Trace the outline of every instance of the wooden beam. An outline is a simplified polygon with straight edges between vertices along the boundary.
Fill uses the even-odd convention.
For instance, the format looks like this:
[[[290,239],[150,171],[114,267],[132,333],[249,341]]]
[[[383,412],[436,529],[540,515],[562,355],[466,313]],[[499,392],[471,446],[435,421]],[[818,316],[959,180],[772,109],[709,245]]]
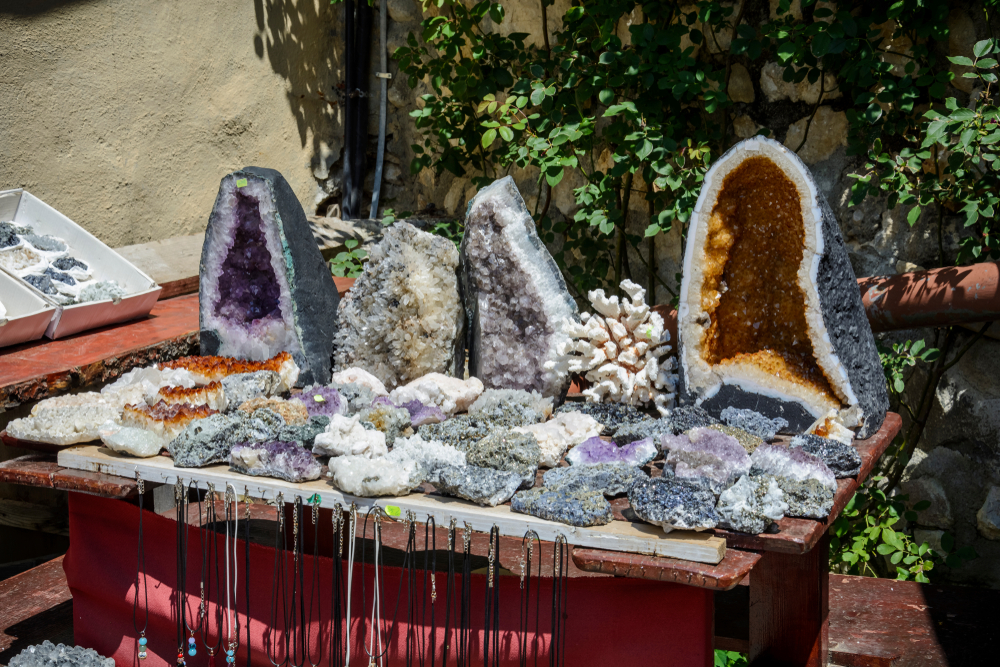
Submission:
[[[197,292],[200,260],[204,237],[204,233],[186,236],[180,236],[152,242],[116,248],[115,251],[157,282],[163,289],[160,295],[160,300]]]
[[[56,507],[9,499],[0,499],[0,524],[17,528],[36,531],[65,536],[69,536],[68,521],[68,515],[65,507]]]

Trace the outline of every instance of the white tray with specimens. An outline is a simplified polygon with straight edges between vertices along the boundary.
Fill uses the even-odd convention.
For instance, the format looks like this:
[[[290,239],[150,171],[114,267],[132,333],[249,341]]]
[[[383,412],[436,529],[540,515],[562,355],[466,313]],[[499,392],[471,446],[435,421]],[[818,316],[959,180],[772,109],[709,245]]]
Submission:
[[[0,271],[0,343],[0,347],[9,346],[42,338],[56,308],[38,295],[35,291],[21,281]]]
[[[0,219],[31,229],[35,234],[55,236],[68,244],[70,255],[87,263],[99,280],[112,280],[125,290],[125,296],[116,303],[110,299],[61,306],[48,296],[9,272],[6,273],[53,306],[54,313],[44,333],[48,338],[55,339],[83,331],[144,316],[149,313],[157,301],[161,288],[148,276],[69,218],[23,189],[0,191]]]
[[[323,479],[302,483],[293,483],[271,478],[242,475],[221,464],[199,468],[175,468],[170,457],[135,458],[117,454],[106,448],[94,444],[69,447],[59,452],[57,462],[61,467],[133,478],[137,473],[147,482],[174,484],[179,478],[186,484],[193,482],[203,490],[211,482],[220,494],[230,482],[241,496],[246,490],[252,498],[273,501],[280,491],[287,503],[300,496],[304,501],[315,493],[321,496],[320,507],[333,509],[338,503],[347,510],[355,502],[361,512],[377,504],[390,515],[402,518],[407,511],[413,511],[421,524],[433,515],[438,526],[447,526],[453,517],[460,526],[467,521],[474,531],[488,533],[495,524],[504,536],[522,538],[529,529],[535,530],[542,541],[553,541],[562,534],[570,545],[616,551],[669,557],[717,565],[725,557],[726,540],[709,534],[690,531],[663,532],[661,528],[649,524],[615,521],[603,526],[579,528],[511,511],[510,506],[482,507],[462,499],[416,493],[401,497],[371,498],[355,497],[338,491],[331,482]]]

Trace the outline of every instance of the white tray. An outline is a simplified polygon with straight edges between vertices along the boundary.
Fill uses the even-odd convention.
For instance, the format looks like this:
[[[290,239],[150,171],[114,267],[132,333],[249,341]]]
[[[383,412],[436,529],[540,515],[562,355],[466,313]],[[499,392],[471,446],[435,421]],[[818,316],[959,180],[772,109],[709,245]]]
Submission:
[[[156,303],[161,288],[149,277],[91,234],[67,217],[28,192],[21,189],[0,191],[0,219],[11,220],[16,224],[28,227],[38,234],[55,236],[65,241],[73,255],[89,264],[98,278],[104,280],[115,280],[127,293],[117,305],[111,299],[60,307],[33,287],[19,278],[13,278],[55,307],[55,312],[45,332],[49,338],[54,339],[87,330],[140,317],[148,314]]]
[[[6,315],[0,318],[0,347],[8,346],[39,339],[43,336],[56,308],[38,295],[35,291],[21,281],[0,271],[0,300],[6,310]]]

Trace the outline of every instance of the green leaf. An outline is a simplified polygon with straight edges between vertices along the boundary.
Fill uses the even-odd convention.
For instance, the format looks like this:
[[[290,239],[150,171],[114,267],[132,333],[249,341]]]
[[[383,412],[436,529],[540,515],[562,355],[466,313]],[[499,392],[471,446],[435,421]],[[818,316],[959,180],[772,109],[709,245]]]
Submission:
[[[598,95],[598,98],[601,103],[605,105],[609,105],[613,102],[615,98],[615,94],[613,90],[605,88],[600,91]]]
[[[920,216],[921,212],[921,207],[918,205],[911,208],[907,215],[907,222],[911,227],[916,224]]]
[[[977,61],[976,66],[979,69],[991,69],[997,66],[998,63],[996,59],[989,58],[985,58]]]
[[[653,144],[648,139],[644,139],[642,145],[636,155],[641,160],[645,160],[653,150]]]
[[[513,140],[514,136],[513,130],[510,127],[504,126],[499,128],[499,133],[501,137],[504,141],[509,142]]]
[[[657,235],[661,231],[661,227],[657,224],[650,224],[646,229],[644,235],[646,237],[652,237]]]
[[[497,130],[491,128],[486,131],[483,135],[481,144],[483,148],[489,148],[493,143],[496,138],[497,134]]]
[[[885,556],[895,552],[896,550],[892,545],[884,543],[877,545],[876,551],[881,555]]]
[[[954,538],[949,532],[945,532],[941,538],[941,545],[945,552],[952,552],[954,549]]]
[[[497,3],[495,4],[491,4],[489,10],[489,14],[494,23],[499,24],[503,22],[505,12],[503,6]]]
[[[530,96],[530,100],[532,104],[536,106],[541,105],[545,98],[545,92],[544,88],[538,88],[533,90]]]
[[[872,103],[867,108],[864,114],[865,119],[870,123],[875,123],[882,117],[883,113],[882,108],[877,104]]]
[[[919,512],[927,510],[931,506],[931,502],[928,500],[921,500],[914,505],[913,508],[914,511]]]
[[[993,48],[993,40],[987,39],[977,42],[973,47],[973,53],[976,58],[981,58],[991,52]]]
[[[974,66],[974,62],[970,58],[963,56],[948,56],[948,60],[953,63],[958,65],[965,66]]]

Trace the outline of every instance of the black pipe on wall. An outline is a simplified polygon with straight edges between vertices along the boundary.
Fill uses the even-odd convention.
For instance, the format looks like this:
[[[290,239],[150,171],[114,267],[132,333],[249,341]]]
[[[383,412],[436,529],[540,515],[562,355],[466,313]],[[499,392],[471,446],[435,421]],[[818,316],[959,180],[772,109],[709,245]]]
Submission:
[[[363,190],[366,168],[366,154],[368,142],[368,89],[373,11],[367,0],[345,0],[345,68],[346,72],[345,89],[346,96],[344,122],[344,140],[341,217],[346,220],[359,218],[362,210]]]

